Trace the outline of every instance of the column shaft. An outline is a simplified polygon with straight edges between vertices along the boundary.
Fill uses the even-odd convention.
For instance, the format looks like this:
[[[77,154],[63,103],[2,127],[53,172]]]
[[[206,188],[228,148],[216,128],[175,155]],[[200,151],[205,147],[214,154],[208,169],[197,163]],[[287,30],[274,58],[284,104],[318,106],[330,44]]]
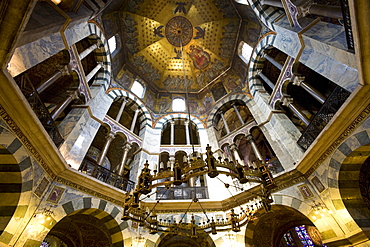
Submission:
[[[189,128],[190,127],[189,122],[185,122],[185,130],[186,134],[185,132],[186,136],[186,145],[190,145],[190,141]]]
[[[313,4],[309,9],[309,13],[326,17],[329,17],[337,19],[343,19],[342,10],[340,6],[323,5],[317,4]]]
[[[170,145],[174,145],[174,124],[175,124],[173,120],[169,123],[171,124],[170,135]]]
[[[117,115],[115,120],[118,122],[120,121],[123,111],[127,102],[126,98],[125,100],[124,98],[123,101],[119,111]]]
[[[258,74],[261,79],[266,82],[267,85],[272,89],[274,89],[275,86],[273,82],[261,72],[258,73]]]
[[[134,130],[138,115],[140,111],[140,109],[136,109],[135,112],[135,114],[132,121],[130,131],[133,132]]]
[[[75,92],[70,95],[52,111],[51,116],[52,119],[54,120],[58,118],[58,117],[63,111],[73,100],[77,98],[76,92]]]
[[[119,169],[118,174],[121,176],[125,175],[123,174],[124,168],[127,158],[128,153],[131,147],[132,146],[128,143],[127,142],[125,146],[124,144],[123,151],[124,151],[123,154]]]
[[[62,76],[65,72],[61,70],[59,70],[57,71],[47,79],[42,82],[36,89],[36,91],[40,94],[55,82],[60,78],[62,77]]]
[[[98,72],[102,66],[99,62],[94,69],[86,76],[86,82],[89,82]]]
[[[261,161],[263,161],[262,155],[261,154],[257,147],[257,146],[252,136],[253,135],[249,135],[248,134],[247,139],[251,145],[252,148],[257,158]]]
[[[231,133],[230,132],[230,130],[225,118],[223,113],[221,112],[220,114],[224,124],[227,134]]]
[[[241,116],[239,111],[238,110],[238,109],[234,103],[233,106],[233,107],[236,114],[242,126],[243,124],[244,126],[244,122]]]
[[[282,70],[283,66],[282,64],[281,64],[273,58],[267,54],[264,54],[264,58],[265,58],[277,68],[280,70]]]
[[[93,51],[98,48],[98,44],[99,45],[97,42],[96,44],[94,44],[89,47],[83,51],[79,54],[79,59],[81,60],[91,53]]]
[[[115,137],[114,133],[109,133],[107,137],[106,138],[106,142],[100,155],[97,164],[98,162],[98,165],[102,166],[104,159],[105,158],[111,142],[112,142]]]
[[[288,106],[289,109],[296,115],[297,115],[300,120],[307,126],[308,126],[310,122],[307,118],[294,104],[290,103]]]
[[[302,82],[301,85],[302,88],[304,89],[317,100],[322,104],[325,102],[326,98],[324,95],[323,95],[318,91],[314,88],[308,84],[304,82]]]
[[[261,3],[261,5],[268,5],[276,7],[283,8],[283,6],[281,0],[262,0]]]

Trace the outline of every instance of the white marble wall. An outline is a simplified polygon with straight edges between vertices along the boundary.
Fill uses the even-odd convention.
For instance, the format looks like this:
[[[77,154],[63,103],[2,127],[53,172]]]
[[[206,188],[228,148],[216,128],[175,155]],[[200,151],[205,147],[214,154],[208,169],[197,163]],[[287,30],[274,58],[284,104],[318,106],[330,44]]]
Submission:
[[[92,116],[87,108],[79,109],[75,109],[64,119],[59,128],[65,139],[59,150],[65,159],[74,169],[78,169],[90,146],[101,124],[93,118],[102,120],[106,114],[113,100],[105,94],[103,87],[96,87],[93,91],[96,96],[86,104],[91,108]]]

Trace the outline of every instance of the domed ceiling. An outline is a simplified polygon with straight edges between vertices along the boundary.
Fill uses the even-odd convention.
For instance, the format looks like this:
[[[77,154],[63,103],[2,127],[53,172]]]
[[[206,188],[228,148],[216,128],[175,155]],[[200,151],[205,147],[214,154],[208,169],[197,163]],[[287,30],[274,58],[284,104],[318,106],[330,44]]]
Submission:
[[[178,93],[183,92],[187,89],[190,93],[200,92],[228,70],[230,69],[233,54],[236,48],[241,22],[233,4],[226,0],[190,0],[181,2],[177,1],[161,0],[154,1],[146,0],[129,0],[120,16],[123,23],[125,54],[126,65],[130,71],[137,75],[157,91],[162,92]]]

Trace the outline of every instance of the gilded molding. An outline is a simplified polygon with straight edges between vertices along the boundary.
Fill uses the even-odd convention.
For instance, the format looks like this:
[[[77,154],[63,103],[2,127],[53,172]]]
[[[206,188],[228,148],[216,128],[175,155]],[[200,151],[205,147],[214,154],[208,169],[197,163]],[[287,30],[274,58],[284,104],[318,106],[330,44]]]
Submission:
[[[58,177],[54,180],[57,182],[62,184],[80,191],[85,193],[96,197],[113,203],[119,206],[123,206],[124,203],[111,197],[107,196],[103,194],[88,188],[84,186],[68,180],[60,177]]]
[[[0,104],[0,116],[20,141],[24,147],[30,152],[32,156],[44,170],[49,176],[52,180],[86,193],[95,197],[109,201],[120,206],[123,206],[123,202],[114,199],[110,197],[90,189],[84,186],[75,183],[65,179],[59,177],[51,170],[47,164],[28,139],[23,133],[13,120],[8,114]]]
[[[347,128],[332,144],[320,157],[307,172],[305,175],[306,178],[308,178],[333,152],[343,143],[346,138],[350,136],[354,131],[370,114],[370,103],[357,117]]]

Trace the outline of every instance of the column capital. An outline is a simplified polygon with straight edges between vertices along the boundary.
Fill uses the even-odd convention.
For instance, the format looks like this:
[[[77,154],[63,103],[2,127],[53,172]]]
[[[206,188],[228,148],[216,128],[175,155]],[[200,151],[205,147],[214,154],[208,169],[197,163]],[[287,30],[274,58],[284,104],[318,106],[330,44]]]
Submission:
[[[305,80],[305,76],[299,75],[294,75],[293,79],[292,83],[293,81],[293,85],[297,86],[301,86],[301,85],[304,81]]]
[[[229,144],[230,150],[235,151],[233,150],[237,150],[238,146],[234,143],[233,142],[230,146]]]
[[[286,106],[290,106],[288,105],[293,104],[293,98],[291,97],[283,97],[282,102],[283,105]]]
[[[109,138],[109,140],[113,140],[115,137],[115,133],[111,132],[110,131],[106,137],[107,141]]]
[[[132,146],[133,145],[127,142],[122,146],[122,149],[125,151],[129,151],[131,148]]]
[[[246,137],[247,141],[254,141],[252,134],[248,134]]]

